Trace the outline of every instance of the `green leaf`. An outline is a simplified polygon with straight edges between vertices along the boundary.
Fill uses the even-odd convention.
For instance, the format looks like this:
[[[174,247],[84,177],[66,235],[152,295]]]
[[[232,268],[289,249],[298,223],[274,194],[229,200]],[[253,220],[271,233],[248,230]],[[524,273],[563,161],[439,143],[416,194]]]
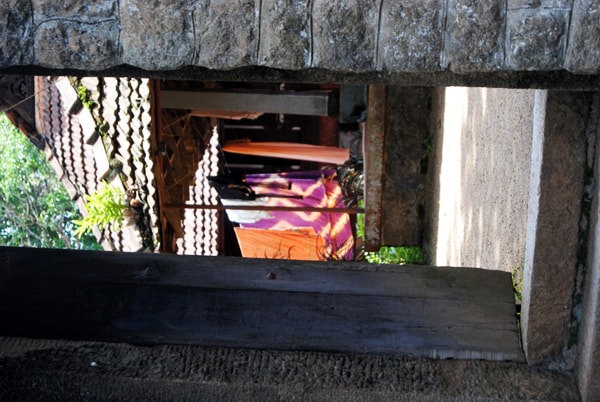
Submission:
[[[92,236],[86,235],[80,240],[76,237],[71,219],[80,217],[77,207],[71,200],[64,187],[46,160],[44,153],[35,147],[10,121],[4,113],[0,114],[0,245],[42,247],[62,247],[97,249],[101,248]]]
[[[85,196],[86,200],[85,206],[88,213],[83,219],[74,221],[77,227],[75,234],[80,237],[86,233],[91,233],[95,226],[102,230],[111,227],[116,230],[120,228],[124,215],[124,209],[126,208],[125,199],[126,194],[122,190],[103,181],[103,186],[93,194]]]

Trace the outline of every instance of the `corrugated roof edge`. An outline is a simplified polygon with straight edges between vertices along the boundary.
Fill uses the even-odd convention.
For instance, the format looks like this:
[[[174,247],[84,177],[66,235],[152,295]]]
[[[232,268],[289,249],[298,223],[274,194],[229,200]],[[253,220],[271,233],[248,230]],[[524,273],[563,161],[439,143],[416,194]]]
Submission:
[[[83,214],[87,214],[83,195],[91,192],[85,189],[97,189],[104,180],[128,193],[128,218],[119,229],[95,230],[94,233],[105,250],[120,251],[154,251],[158,242],[158,230],[149,227],[158,220],[152,214],[157,215],[148,205],[155,205],[154,201],[148,202],[148,197],[152,197],[155,191],[147,192],[142,199],[138,198],[140,192],[135,187],[136,180],[134,170],[128,176],[123,174],[119,164],[111,163],[111,151],[107,152],[106,141],[102,134],[105,125],[100,116],[94,116],[94,108],[89,99],[85,99],[85,90],[103,92],[99,87],[89,88],[82,85],[80,80],[59,78],[50,80],[40,79],[36,80],[36,93],[42,93],[50,85],[56,85],[60,99],[37,96],[36,108],[38,116],[42,116],[45,108],[60,109],[62,114],[69,115],[70,124],[66,126],[70,139],[76,132],[83,136],[83,153],[88,153],[85,157],[73,152],[72,158],[92,157],[94,174],[83,174],[84,180],[88,180],[93,177],[97,178],[98,183],[88,183],[81,185],[71,177],[76,173],[67,171],[58,163],[51,164],[65,186]],[[111,105],[117,106],[112,112],[117,115],[120,106],[126,107],[131,104],[130,100],[118,93],[118,98],[109,105],[96,105],[96,110],[111,109]],[[56,153],[64,152],[62,147],[53,147],[51,136],[46,136],[44,148],[48,161],[57,160]],[[44,121],[37,121],[38,130],[44,133],[48,128],[44,126]],[[149,97],[141,99],[136,95],[136,102],[148,102],[147,110],[150,110]],[[154,178],[143,175],[151,184]],[[123,130],[116,126],[115,131],[119,133]],[[131,202],[134,197],[138,201]],[[77,129],[72,125],[77,123]],[[104,81],[98,81],[99,85]],[[82,163],[72,165],[84,165]]]

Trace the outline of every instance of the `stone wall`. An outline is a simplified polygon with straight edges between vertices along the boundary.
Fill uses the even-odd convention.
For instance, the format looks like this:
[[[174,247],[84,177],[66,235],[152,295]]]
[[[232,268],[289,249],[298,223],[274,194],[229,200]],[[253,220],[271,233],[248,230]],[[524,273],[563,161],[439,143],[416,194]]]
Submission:
[[[578,74],[597,74],[600,70],[600,4],[593,0],[489,0],[412,0],[406,1],[342,0],[268,0],[94,0],[72,0],[57,3],[43,0],[7,0],[0,3],[0,15],[6,16],[0,24],[0,70],[16,66],[35,66],[52,69],[103,70],[125,65],[149,71],[176,70],[185,67],[198,67],[223,71],[254,66],[293,71],[313,69],[351,73],[391,74],[398,73],[487,73],[519,71],[567,71]]]

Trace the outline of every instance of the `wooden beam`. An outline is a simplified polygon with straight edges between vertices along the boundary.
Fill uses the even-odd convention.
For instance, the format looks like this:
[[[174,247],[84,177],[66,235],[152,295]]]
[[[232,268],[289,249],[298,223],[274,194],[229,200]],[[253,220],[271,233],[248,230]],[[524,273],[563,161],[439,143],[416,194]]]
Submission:
[[[363,137],[365,197],[365,246],[367,251],[378,251],[382,244],[382,186],[385,163],[384,158],[384,147],[386,128],[386,116],[387,94],[386,85],[370,85],[368,91],[368,98],[366,132]]]
[[[354,263],[316,263],[219,257],[191,257],[137,253],[95,252],[15,248],[0,248],[0,336],[18,336],[111,341],[157,344],[163,343],[296,350],[384,353],[396,355],[522,361],[518,340],[510,274],[502,272],[455,268],[374,266]]]
[[[164,203],[161,208],[170,209],[184,209],[207,210],[218,210],[222,211],[227,210],[258,211],[310,212],[337,213],[357,214],[366,212],[363,208],[352,208],[342,207],[338,208],[332,207],[285,206],[253,205],[210,205],[196,204],[174,203]]]
[[[321,116],[336,116],[338,112],[338,99],[335,91],[322,90],[318,91],[261,91],[227,90],[196,90],[192,91],[178,90],[161,90],[161,106],[166,109],[212,110],[213,111],[242,112],[246,113],[255,112]]]
[[[406,87],[388,86],[386,96],[388,113],[385,124],[385,134],[382,159],[384,163],[381,181],[381,246],[422,246],[423,242],[427,169],[423,164],[427,159],[428,151],[424,145],[430,133],[431,103],[433,89],[424,87]]]

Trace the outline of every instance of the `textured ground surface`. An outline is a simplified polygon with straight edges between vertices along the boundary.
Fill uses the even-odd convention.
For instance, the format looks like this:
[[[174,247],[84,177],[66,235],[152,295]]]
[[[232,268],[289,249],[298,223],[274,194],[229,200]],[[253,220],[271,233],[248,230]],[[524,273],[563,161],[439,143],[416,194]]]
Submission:
[[[466,401],[479,400],[494,401],[517,400],[573,401],[579,398],[574,380],[569,374],[550,371],[515,363],[397,358],[372,355],[355,355],[302,352],[287,352],[177,346],[146,347],[123,344],[35,340],[19,338],[0,338],[0,400],[13,401],[104,401],[108,400],[221,401],[255,400],[260,401],[438,401]]]

